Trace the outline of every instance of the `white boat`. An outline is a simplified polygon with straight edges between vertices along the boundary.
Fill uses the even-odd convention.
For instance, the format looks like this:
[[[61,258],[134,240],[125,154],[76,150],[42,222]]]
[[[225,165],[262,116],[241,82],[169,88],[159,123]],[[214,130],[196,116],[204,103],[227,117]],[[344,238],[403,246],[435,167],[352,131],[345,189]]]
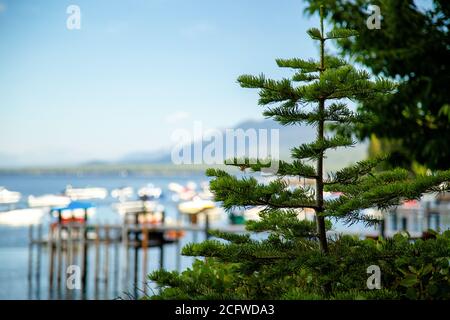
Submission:
[[[130,198],[134,195],[134,191],[132,187],[126,187],[122,188],[112,189],[111,194],[112,197],[117,199],[122,202],[125,201]]]
[[[65,190],[64,194],[69,197],[73,200],[78,200],[99,199],[105,199],[108,195],[108,191],[104,188],[74,188],[70,185],[68,185]]]
[[[130,217],[132,218],[131,223],[134,223],[137,214],[138,223],[143,223],[158,224],[163,221],[164,213],[164,207],[155,201],[128,201],[114,204],[113,207],[119,214],[129,221]]]
[[[204,222],[205,214],[207,214],[210,222],[222,220],[224,212],[223,208],[218,208],[213,201],[208,200],[204,200],[197,196],[193,200],[189,201],[182,202],[178,205],[178,209],[180,213],[185,214],[190,217],[191,223]]]
[[[60,216],[63,221],[69,221],[73,220],[78,221],[84,221],[87,215],[88,218],[92,217],[96,213],[96,209],[94,205],[90,203],[86,202],[73,201],[65,206],[52,208],[50,211],[52,217],[56,220]]]
[[[68,197],[63,195],[59,195],[47,194],[48,195],[36,196],[30,195],[28,198],[28,203],[29,207],[47,207],[60,206],[64,206],[68,205],[71,201],[72,200]]]
[[[197,186],[195,182],[188,182],[186,186],[183,186],[177,183],[170,183],[168,187],[171,191],[175,193],[172,197],[173,202],[174,201],[188,201],[193,199],[197,194],[196,190]]]
[[[0,213],[0,225],[6,225],[10,226],[19,227],[39,224],[41,221],[45,213],[45,210],[38,208],[28,208],[26,209],[22,209],[12,210]]]
[[[3,187],[0,187],[0,204],[9,204],[16,203],[20,201],[21,195],[19,192],[10,191]]]
[[[215,204],[213,201],[207,200],[203,200],[199,198],[195,198],[194,200],[190,201],[183,202],[178,205],[178,208],[181,213],[188,214],[197,214],[206,210],[215,208]]]
[[[145,200],[150,200],[159,199],[162,193],[162,189],[154,186],[153,184],[148,184],[147,186],[143,187],[138,190],[138,195],[140,199]]]
[[[120,214],[123,215],[127,213],[148,212],[159,211],[163,211],[164,207],[157,202],[153,201],[143,201],[137,200],[139,201],[129,201],[116,203],[112,205],[115,210]]]
[[[198,193],[198,196],[202,199],[206,200],[210,200],[214,198],[214,194],[211,191],[209,187],[209,183],[207,182],[203,182],[201,186],[202,186],[202,191]]]
[[[178,183],[172,182],[168,184],[168,189],[173,192],[178,193],[182,191],[183,191],[184,187],[180,184]]]

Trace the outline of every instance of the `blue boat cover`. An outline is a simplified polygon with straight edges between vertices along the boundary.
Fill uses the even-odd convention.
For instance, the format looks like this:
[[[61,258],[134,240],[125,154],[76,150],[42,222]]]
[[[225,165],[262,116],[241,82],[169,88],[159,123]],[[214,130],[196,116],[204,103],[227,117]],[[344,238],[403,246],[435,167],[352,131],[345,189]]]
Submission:
[[[61,211],[68,210],[83,209],[87,209],[95,207],[92,203],[86,202],[76,201],[72,201],[70,204],[65,207],[52,208],[52,211]]]

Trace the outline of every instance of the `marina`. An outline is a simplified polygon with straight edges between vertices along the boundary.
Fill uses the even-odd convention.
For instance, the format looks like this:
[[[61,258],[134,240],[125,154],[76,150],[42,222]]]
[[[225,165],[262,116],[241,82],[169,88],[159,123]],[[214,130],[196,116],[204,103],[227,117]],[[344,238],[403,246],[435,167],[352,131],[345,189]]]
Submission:
[[[156,292],[157,288],[146,279],[150,272],[163,268],[167,270],[185,270],[195,258],[180,255],[182,247],[188,243],[202,241],[209,238],[208,231],[212,229],[240,233],[245,232],[244,222],[256,218],[263,207],[256,207],[226,214],[213,200],[202,175],[185,177],[174,183],[173,177],[45,177],[40,180],[32,177],[15,177],[15,181],[22,179],[24,183],[10,190],[19,190],[25,200],[15,204],[15,208],[10,209],[10,204],[4,204],[5,210],[0,213],[0,260],[4,262],[0,287],[0,294],[3,298],[9,284],[15,283],[16,292],[12,295],[17,298],[40,299],[131,299]],[[376,210],[369,210],[365,213],[382,218],[383,222],[377,227],[365,228],[361,225],[348,227],[336,223],[329,233],[330,237],[349,234],[363,238],[390,237],[398,232],[407,231],[413,239],[427,236],[427,229],[444,230],[450,227],[450,202],[447,195],[433,196],[417,201],[408,202],[383,214]],[[59,185],[65,185],[66,181],[76,182],[77,195],[71,198],[63,194],[54,194],[48,189],[58,190],[55,186],[55,179]],[[9,266],[10,249],[21,255],[20,264]],[[299,211],[299,219],[314,219],[314,212],[310,210]],[[74,289],[67,285],[75,275],[80,278]],[[17,272],[22,273],[23,289],[15,281]],[[98,189],[105,189],[108,196],[99,199]],[[101,185],[101,188],[88,188],[88,193],[82,186]],[[19,243],[7,243],[14,238],[21,239]],[[340,195],[328,194],[327,199],[335,198]],[[36,190],[41,190],[42,196],[34,196]],[[145,189],[145,197],[138,193]],[[15,236],[7,237],[11,231]]]

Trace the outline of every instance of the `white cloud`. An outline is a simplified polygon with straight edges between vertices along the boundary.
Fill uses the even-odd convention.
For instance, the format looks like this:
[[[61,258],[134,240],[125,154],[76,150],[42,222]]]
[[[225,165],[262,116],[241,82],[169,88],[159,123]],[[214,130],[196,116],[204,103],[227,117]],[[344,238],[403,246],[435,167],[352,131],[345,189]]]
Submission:
[[[166,123],[171,124],[175,124],[187,119],[191,116],[190,115],[188,112],[182,111],[178,111],[176,112],[171,114],[166,117]]]

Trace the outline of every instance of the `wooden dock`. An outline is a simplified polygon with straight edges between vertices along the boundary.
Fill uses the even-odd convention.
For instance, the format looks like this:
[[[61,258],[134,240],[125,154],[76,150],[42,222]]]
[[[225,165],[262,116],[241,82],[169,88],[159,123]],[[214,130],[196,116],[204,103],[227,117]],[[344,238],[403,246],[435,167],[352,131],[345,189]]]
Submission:
[[[72,299],[76,293],[78,299],[109,299],[124,295],[136,297],[147,293],[148,288],[146,281],[149,271],[149,263],[158,259],[158,267],[163,269],[166,246],[175,247],[173,260],[177,270],[181,270],[181,242],[187,234],[191,235],[195,243],[199,237],[203,239],[209,239],[210,224],[206,214],[203,224],[195,224],[179,221],[172,223],[162,222],[157,224],[151,223],[94,224],[82,222],[58,223],[49,226],[30,226],[29,233],[29,270],[28,274],[30,298],[40,298],[41,278],[48,280],[48,299]],[[244,225],[227,225],[213,228],[221,231],[238,233],[245,232]],[[79,271],[79,286],[74,290],[68,287],[68,281],[71,281],[71,269]],[[160,252],[157,259],[151,260],[150,254],[155,248]],[[49,257],[43,262],[43,251]],[[42,271],[45,263],[47,271]],[[105,292],[114,292],[109,294]]]

